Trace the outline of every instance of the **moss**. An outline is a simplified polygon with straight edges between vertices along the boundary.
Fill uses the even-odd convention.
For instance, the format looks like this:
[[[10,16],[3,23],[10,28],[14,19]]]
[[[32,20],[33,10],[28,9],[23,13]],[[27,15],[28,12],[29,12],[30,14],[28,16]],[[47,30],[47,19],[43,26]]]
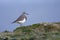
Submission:
[[[43,24],[41,24],[37,23],[39,24],[34,24],[27,26],[18,27],[12,32],[14,33],[13,36],[11,35],[10,34],[11,38],[20,38],[22,40],[34,40],[36,37],[36,40],[42,40],[43,38],[48,39],[50,40],[51,38],[51,40],[55,38],[53,37],[56,37],[57,36],[56,40],[60,40],[60,30],[59,30],[56,28],[57,26],[56,27],[51,24],[47,24],[45,27],[43,22]],[[60,29],[60,28],[59,27],[59,29]],[[57,31],[59,32],[56,32]],[[9,35],[8,34],[8,36],[9,36]],[[54,36],[54,35],[55,35],[56,36]]]

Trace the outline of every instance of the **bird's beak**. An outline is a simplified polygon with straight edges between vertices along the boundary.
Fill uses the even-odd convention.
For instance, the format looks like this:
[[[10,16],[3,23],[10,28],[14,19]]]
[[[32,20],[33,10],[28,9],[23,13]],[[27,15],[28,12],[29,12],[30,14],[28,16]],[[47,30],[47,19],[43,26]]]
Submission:
[[[29,15],[27,12],[26,15]]]

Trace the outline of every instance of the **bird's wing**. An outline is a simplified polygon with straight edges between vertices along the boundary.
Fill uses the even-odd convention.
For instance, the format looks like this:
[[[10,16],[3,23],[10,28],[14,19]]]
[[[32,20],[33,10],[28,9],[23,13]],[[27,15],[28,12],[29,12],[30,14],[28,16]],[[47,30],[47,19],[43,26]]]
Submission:
[[[17,20],[16,19],[13,23],[17,22],[18,21],[22,21],[25,17],[27,21],[27,17],[24,15],[22,15],[18,17]]]

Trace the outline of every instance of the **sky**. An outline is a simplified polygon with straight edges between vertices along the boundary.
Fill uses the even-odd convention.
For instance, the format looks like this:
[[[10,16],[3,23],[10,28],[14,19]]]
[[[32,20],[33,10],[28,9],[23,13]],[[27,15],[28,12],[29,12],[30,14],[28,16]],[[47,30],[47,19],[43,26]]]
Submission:
[[[37,23],[46,22],[60,22],[60,0],[0,0],[0,32],[2,32],[6,30],[12,31],[18,27],[20,26],[20,25],[16,23],[12,24],[11,23],[19,17],[22,13],[23,12],[25,12],[29,14],[28,16],[27,14],[28,20],[22,25],[29,25]]]

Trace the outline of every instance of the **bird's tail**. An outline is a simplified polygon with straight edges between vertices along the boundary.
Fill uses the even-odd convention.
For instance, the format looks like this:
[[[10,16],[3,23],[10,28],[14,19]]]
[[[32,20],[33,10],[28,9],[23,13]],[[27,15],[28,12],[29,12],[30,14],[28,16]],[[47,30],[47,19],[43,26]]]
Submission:
[[[12,24],[16,22],[17,21],[13,21]]]

